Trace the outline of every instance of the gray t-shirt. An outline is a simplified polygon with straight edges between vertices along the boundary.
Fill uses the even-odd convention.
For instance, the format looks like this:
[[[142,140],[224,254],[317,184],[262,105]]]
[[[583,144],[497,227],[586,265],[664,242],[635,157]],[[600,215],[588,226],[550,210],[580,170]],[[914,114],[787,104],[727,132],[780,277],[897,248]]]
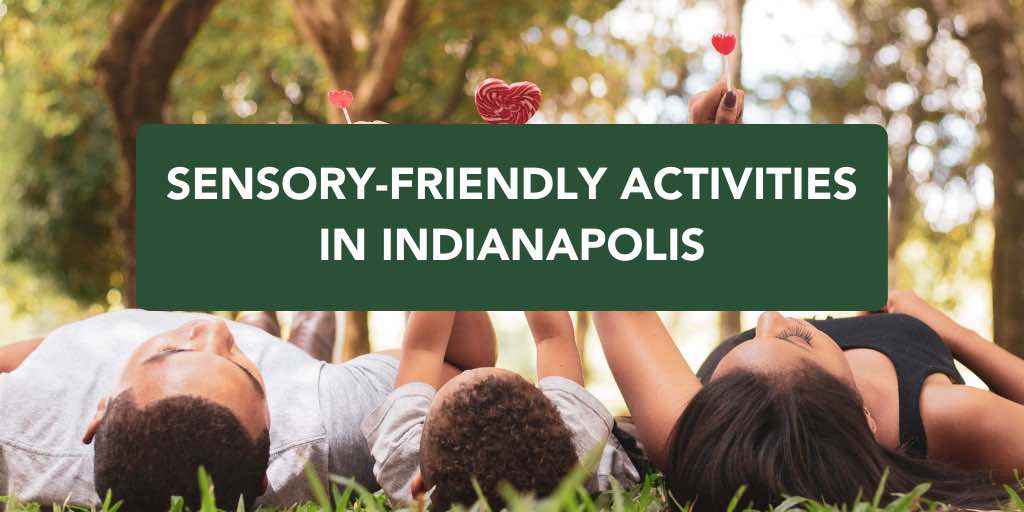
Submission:
[[[51,333],[13,373],[0,375],[0,495],[15,494],[19,499],[46,504],[68,502],[89,506],[100,502],[93,488],[93,446],[80,442],[86,426],[95,413],[98,401],[112,391],[129,355],[140,344],[158,334],[206,315],[126,310],[98,316],[62,327]],[[382,355],[365,356],[337,366],[315,360],[296,347],[252,326],[228,321],[229,328],[242,352],[256,363],[264,378],[271,417],[271,449],[268,492],[256,502],[266,505],[287,505],[312,497],[302,469],[308,461],[326,483],[328,473],[353,477],[373,488],[372,460],[358,427],[369,412],[383,400],[392,387],[397,369],[397,359]]]
[[[409,504],[414,502],[410,485],[419,468],[420,436],[431,402],[436,394],[434,387],[424,383],[409,383],[393,391],[362,423],[362,430],[375,462],[373,472],[385,493],[396,503]],[[625,451],[612,434],[613,418],[600,401],[576,382],[561,377],[551,376],[541,380],[537,386],[555,406],[572,434],[576,453],[581,459],[601,443],[605,443],[601,458],[587,487],[591,492],[611,489],[612,477],[625,487],[638,483],[640,476]]]

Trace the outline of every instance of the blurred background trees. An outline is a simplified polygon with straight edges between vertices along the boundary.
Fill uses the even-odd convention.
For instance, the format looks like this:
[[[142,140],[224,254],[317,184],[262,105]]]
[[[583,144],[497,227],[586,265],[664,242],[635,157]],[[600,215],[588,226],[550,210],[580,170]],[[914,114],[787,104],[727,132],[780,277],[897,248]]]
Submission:
[[[324,99],[327,90],[338,87],[355,90],[354,116],[397,123],[478,123],[471,96],[474,85],[487,76],[538,82],[546,96],[535,123],[685,123],[687,99],[719,78],[722,62],[707,44],[711,34],[726,29],[739,32],[740,45],[734,61],[735,81],[748,91],[746,122],[859,122],[885,125],[890,137],[890,284],[913,288],[971,326],[1024,354],[1024,28],[1024,7],[1019,0],[379,0],[277,0],[258,2],[159,0],[78,0],[62,2],[0,0],[0,206],[0,340],[32,334],[86,314],[134,304],[133,216],[134,128],[143,123],[319,123],[340,121]],[[700,342],[691,354],[699,358],[716,338],[752,326],[756,311],[667,314],[679,337]],[[375,318],[401,322],[391,314],[356,312],[344,321],[349,356],[394,340]],[[584,341],[593,337],[585,315],[577,319]],[[586,356],[603,373],[599,350]],[[525,340],[525,329],[505,333]]]

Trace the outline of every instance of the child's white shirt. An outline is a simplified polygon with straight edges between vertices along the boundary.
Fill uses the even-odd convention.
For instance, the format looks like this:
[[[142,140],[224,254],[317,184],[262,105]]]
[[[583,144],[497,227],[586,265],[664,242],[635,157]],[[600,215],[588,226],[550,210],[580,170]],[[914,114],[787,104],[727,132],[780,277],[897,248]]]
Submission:
[[[394,390],[362,423],[362,430],[374,459],[373,471],[377,481],[393,502],[403,504],[414,503],[410,485],[420,467],[420,436],[432,401],[436,393],[434,387],[424,383],[409,383]],[[640,475],[623,448],[612,434],[614,420],[602,403],[584,388],[572,380],[552,375],[539,381],[538,388],[554,405],[572,434],[576,454],[581,459],[601,443],[605,443],[601,458],[587,486],[591,492],[611,489],[612,477],[626,488],[639,482]]]

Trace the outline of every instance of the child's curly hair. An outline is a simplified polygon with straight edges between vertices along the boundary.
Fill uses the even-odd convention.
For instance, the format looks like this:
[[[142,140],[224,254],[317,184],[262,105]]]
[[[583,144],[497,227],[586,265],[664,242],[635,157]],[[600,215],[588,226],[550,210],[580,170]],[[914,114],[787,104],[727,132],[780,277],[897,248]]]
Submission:
[[[500,483],[505,482],[519,491],[535,493],[538,497],[550,495],[578,461],[570,432],[553,403],[535,386],[518,376],[503,377],[489,376],[454,391],[429,418],[421,439],[421,472],[427,487],[435,486],[431,499],[431,511],[446,511],[456,504],[470,506],[478,497],[471,482],[475,478],[492,508],[497,511],[505,504],[498,491]]]

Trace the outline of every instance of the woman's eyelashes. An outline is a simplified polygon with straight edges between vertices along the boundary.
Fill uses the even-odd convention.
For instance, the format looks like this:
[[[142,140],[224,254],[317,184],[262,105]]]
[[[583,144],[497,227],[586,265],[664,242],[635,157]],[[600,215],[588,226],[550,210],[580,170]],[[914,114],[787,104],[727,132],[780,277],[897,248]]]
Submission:
[[[804,341],[807,345],[811,345],[813,337],[813,332],[808,328],[801,326],[793,326],[785,329],[777,336],[779,339],[788,341],[790,338],[795,337]]]

